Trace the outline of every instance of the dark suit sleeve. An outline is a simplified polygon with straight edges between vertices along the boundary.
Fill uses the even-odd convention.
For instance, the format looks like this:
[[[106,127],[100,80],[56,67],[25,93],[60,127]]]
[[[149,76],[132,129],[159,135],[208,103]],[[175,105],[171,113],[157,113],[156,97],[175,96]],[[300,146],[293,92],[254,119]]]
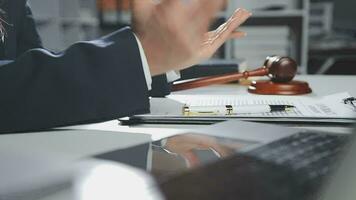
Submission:
[[[159,75],[152,78],[152,89],[150,92],[150,96],[153,97],[164,97],[170,94],[171,92],[171,83],[168,82],[167,77],[165,74],[163,75]]]
[[[99,40],[88,42],[76,43],[61,54],[56,55],[42,49],[34,49],[26,52],[13,62],[0,67],[0,132],[24,131],[45,129],[54,127],[105,121],[135,114],[141,114],[149,112],[148,91],[137,44],[135,38],[130,29],[126,28]]]
[[[20,21],[16,23],[20,24],[19,25],[17,32],[17,55],[20,55],[27,51],[27,50],[35,48],[42,48],[43,46],[40,37],[36,28],[34,19],[32,13],[31,9],[27,3],[23,3],[21,8],[18,9],[24,9],[20,12],[16,12],[22,15],[16,18]]]

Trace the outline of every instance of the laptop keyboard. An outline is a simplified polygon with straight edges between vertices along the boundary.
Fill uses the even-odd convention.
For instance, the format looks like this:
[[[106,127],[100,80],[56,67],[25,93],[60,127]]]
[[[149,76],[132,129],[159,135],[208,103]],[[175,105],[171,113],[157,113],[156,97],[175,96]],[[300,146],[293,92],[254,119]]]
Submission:
[[[247,199],[256,200],[260,199],[273,200],[282,200],[319,199],[319,192],[323,185],[325,179],[335,167],[337,167],[339,153],[341,153],[350,137],[347,135],[333,135],[318,133],[302,132],[262,146],[243,154],[237,154],[227,159],[198,168],[163,182],[159,183],[162,190],[167,199],[204,199],[208,200],[223,199]]]
[[[316,180],[325,176],[332,170],[334,163],[337,163],[337,158],[348,140],[349,135],[334,135],[319,133],[301,132],[293,135],[260,147],[248,153],[250,155],[266,161],[271,162],[280,166],[285,166],[295,171],[305,175],[303,178],[305,181]]]

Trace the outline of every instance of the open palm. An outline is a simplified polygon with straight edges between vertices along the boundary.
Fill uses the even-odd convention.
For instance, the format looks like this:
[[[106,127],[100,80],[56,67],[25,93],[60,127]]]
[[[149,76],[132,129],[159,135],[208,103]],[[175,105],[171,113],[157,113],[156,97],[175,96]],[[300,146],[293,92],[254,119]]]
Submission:
[[[223,24],[216,29],[216,30],[205,33],[203,42],[202,42],[200,50],[197,54],[195,60],[193,60],[187,64],[187,67],[197,64],[202,61],[211,58],[215,53],[227,40],[232,39],[237,39],[246,36],[246,32],[236,31],[251,15],[251,13],[243,9],[237,9],[231,17]]]
[[[251,14],[247,11],[243,9],[238,9],[228,21],[215,31],[208,32],[211,21],[215,18],[216,14],[221,10],[225,0],[193,0],[189,1],[175,0],[162,0],[158,1],[146,0],[132,0],[133,26],[133,30],[141,42],[145,52],[150,68],[151,74],[156,75],[164,73],[168,71],[184,69],[198,63],[203,60],[210,58],[225,41],[231,38],[242,37],[244,34],[240,32],[235,31]]]

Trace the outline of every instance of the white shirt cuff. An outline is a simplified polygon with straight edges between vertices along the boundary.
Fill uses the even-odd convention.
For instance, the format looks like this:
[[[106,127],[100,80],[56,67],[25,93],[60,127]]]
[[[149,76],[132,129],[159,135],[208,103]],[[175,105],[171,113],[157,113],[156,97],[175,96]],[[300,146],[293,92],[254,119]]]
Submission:
[[[181,78],[180,72],[178,71],[171,71],[166,73],[167,77],[167,81],[170,82],[172,82]]]
[[[134,35],[135,37],[138,45],[141,58],[142,65],[145,77],[148,90],[151,90],[152,88],[152,79],[148,63],[147,58],[145,54],[144,50],[140,41],[136,35],[135,33]]]

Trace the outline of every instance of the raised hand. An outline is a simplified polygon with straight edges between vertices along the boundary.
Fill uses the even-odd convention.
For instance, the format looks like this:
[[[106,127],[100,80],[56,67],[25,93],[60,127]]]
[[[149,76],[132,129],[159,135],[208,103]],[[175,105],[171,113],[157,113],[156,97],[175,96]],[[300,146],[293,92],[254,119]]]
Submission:
[[[171,70],[177,70],[188,67],[192,64],[199,58],[209,54],[216,47],[220,40],[216,40],[210,44],[211,48],[204,48],[212,50],[203,50],[204,44],[207,37],[207,33],[210,23],[217,13],[222,7],[225,0],[163,0],[159,1],[147,0],[132,0],[133,25],[133,29],[140,40],[144,49],[149,63],[151,74],[156,75],[164,73]]]
[[[236,39],[241,38],[246,36],[246,32],[237,31],[237,28],[243,24],[251,15],[251,13],[244,9],[237,9],[231,17],[223,24],[215,30],[207,33],[204,35],[204,39],[199,50],[197,52],[186,65],[187,68],[193,65],[197,64],[202,61],[211,58],[216,51],[229,39]]]

